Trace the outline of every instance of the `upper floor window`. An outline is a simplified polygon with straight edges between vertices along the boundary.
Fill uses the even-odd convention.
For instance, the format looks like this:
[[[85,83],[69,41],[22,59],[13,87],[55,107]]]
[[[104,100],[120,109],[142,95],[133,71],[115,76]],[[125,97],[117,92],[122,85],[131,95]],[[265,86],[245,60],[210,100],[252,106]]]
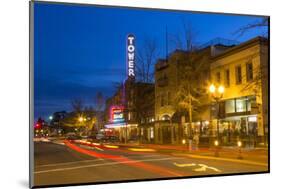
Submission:
[[[230,86],[230,72],[228,68],[226,71],[225,69],[225,86],[228,87]]]
[[[165,102],[164,95],[165,94],[161,94],[160,98],[160,102],[161,106],[164,106],[164,100]]]
[[[169,91],[167,94],[167,105],[171,105],[171,95]]]
[[[236,73],[236,84],[241,84],[242,82],[242,71],[241,66],[237,66],[235,71]]]
[[[221,77],[220,72],[217,72],[216,75],[216,82],[219,83],[221,82]]]
[[[253,66],[252,62],[249,63],[248,64],[247,62],[246,67],[247,81],[249,81],[253,80]]]

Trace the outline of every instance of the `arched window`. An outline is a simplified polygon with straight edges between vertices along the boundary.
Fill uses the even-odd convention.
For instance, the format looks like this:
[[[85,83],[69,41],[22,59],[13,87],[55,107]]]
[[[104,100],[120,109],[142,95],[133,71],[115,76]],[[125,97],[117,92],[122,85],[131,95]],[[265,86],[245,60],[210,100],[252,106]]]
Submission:
[[[164,115],[164,117],[163,115],[161,120],[170,120],[170,116],[168,115]]]

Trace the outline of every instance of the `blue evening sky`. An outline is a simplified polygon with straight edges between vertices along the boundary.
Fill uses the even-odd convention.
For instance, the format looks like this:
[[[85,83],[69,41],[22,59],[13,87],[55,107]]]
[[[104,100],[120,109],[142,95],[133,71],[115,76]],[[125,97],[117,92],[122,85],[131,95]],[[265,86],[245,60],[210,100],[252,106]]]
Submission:
[[[114,90],[113,83],[122,81],[126,76],[126,38],[127,34],[132,33],[136,36],[136,48],[141,49],[144,39],[155,39],[158,44],[160,53],[159,58],[165,57],[165,28],[168,27],[168,34],[183,36],[183,22],[190,23],[196,32],[196,42],[201,44],[218,37],[234,40],[241,42],[252,38],[258,35],[264,34],[265,29],[256,29],[246,33],[242,37],[232,34],[238,29],[248,24],[259,20],[261,17],[187,12],[153,10],[120,8],[87,6],[58,4],[35,3],[34,26],[35,63],[34,76],[35,87],[34,91],[35,109],[35,120],[39,117],[46,118],[54,112],[64,110],[71,111],[70,101],[78,98],[83,100],[85,104],[94,106],[94,98],[97,91],[101,91],[104,95],[108,97],[113,94]],[[173,51],[175,46],[169,42],[169,52]]]

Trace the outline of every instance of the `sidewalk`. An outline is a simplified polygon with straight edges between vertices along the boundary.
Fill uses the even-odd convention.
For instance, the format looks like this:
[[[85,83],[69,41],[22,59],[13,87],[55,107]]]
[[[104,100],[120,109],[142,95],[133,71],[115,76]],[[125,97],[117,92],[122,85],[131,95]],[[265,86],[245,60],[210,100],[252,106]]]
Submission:
[[[234,160],[238,160],[238,157],[238,156],[242,156],[242,160],[238,161],[247,161],[256,162],[262,164],[267,164],[268,160],[268,148],[241,148],[241,152],[239,155],[239,151],[238,147],[232,146],[233,147],[226,146],[220,147],[218,148],[218,152],[219,156],[215,158],[215,148],[213,147],[200,147],[196,150],[194,147],[190,152],[187,145],[170,145],[148,144],[140,144],[132,143],[130,144],[115,144],[123,147],[146,148],[150,148],[154,149],[159,152],[167,153],[171,153],[172,155],[183,156],[187,156],[195,158],[206,158],[206,157],[219,160],[220,159],[228,160],[230,159]]]

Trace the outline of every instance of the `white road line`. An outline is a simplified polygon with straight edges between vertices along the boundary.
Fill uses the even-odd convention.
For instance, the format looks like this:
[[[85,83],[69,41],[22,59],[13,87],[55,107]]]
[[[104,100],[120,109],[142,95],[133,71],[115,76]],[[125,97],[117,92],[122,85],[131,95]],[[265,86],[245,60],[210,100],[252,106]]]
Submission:
[[[91,165],[79,166],[74,167],[62,168],[47,170],[39,171],[35,171],[34,174],[48,173],[51,172],[64,171],[77,169],[93,167],[103,166],[112,165],[122,164],[129,163],[145,162],[160,161],[170,160],[179,159],[185,159],[183,158],[175,157],[173,158],[165,158],[155,159],[139,160],[124,161],[120,162],[113,162],[98,164]]]
[[[221,170],[217,169],[218,168],[208,166],[204,164],[197,164],[193,163],[187,164],[181,164],[174,162],[174,165],[178,167],[190,167],[199,166],[199,168],[196,168],[192,170],[198,172],[207,171],[207,169],[213,170],[213,171],[217,172],[221,172]]]
[[[153,155],[137,155],[127,156],[123,156],[126,157],[130,158],[133,157],[131,158],[138,157],[142,158],[153,157],[165,157],[165,155],[158,154],[160,155],[155,154]],[[166,156],[166,158],[168,157],[172,157],[170,156]]]
[[[76,161],[61,163],[47,164],[43,165],[35,166],[36,168],[39,167],[43,167],[56,166],[65,165],[69,165],[79,163],[85,163],[90,162],[101,161],[105,159],[99,158],[101,159],[88,160]]]
[[[85,163],[99,161],[105,160],[101,158],[98,159],[90,160],[75,161],[62,163],[60,163],[48,164],[35,166],[36,168],[43,167],[58,166],[69,165],[79,163]],[[147,155],[145,156],[128,156],[130,158],[134,158],[141,157],[139,158],[155,157],[164,156],[162,155]],[[121,156],[120,159],[122,159]],[[127,157],[127,156],[123,156],[126,157]]]

